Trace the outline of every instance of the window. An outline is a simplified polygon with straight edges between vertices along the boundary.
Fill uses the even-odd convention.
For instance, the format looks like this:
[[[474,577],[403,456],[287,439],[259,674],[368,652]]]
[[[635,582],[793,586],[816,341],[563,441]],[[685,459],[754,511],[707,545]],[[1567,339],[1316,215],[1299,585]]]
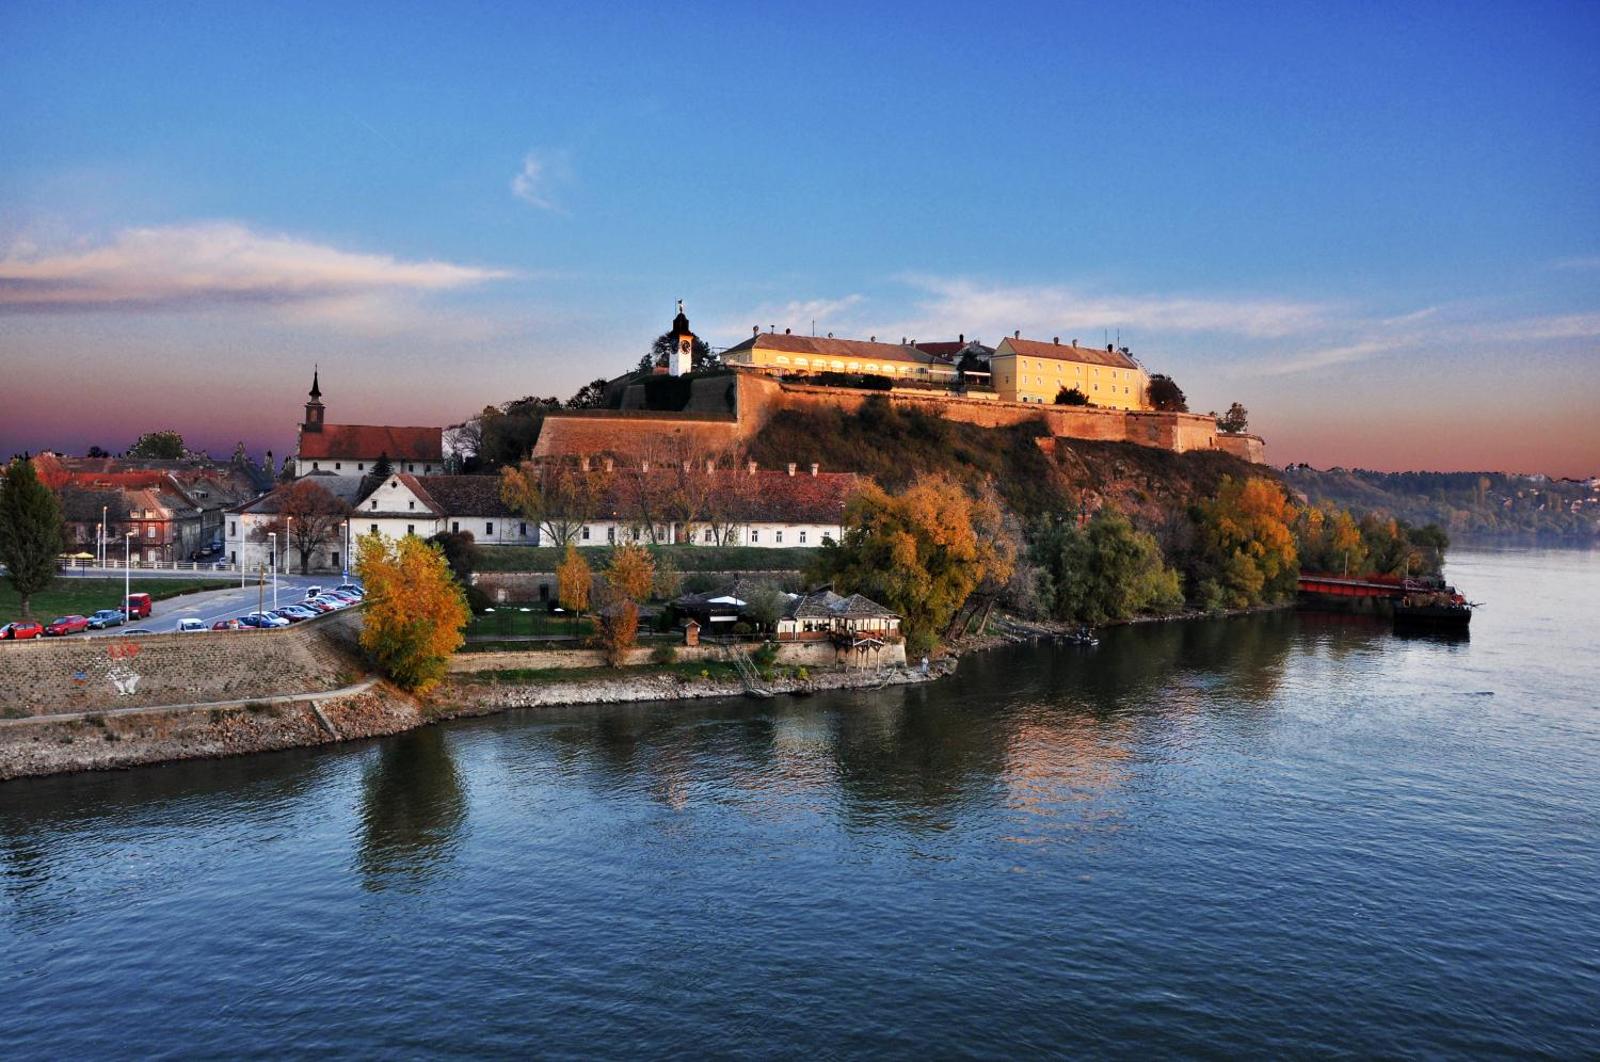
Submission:
[[[460,525],[459,521],[454,521],[456,522],[452,522],[452,533],[460,533]]]
[[[319,470],[319,463],[315,461],[312,464],[313,471]]]
[[[237,564],[238,557],[237,556],[237,551],[232,551],[230,554],[230,563]]]
[[[156,537],[157,529],[156,525],[146,525],[145,532],[146,538],[152,539]]]
[[[407,535],[414,535],[415,531],[415,526],[407,524]]]
[[[485,535],[494,535],[494,524],[491,522],[486,522],[485,527]]]
[[[370,533],[375,534],[379,533],[379,525],[375,523],[370,525]]]
[[[342,470],[342,463],[336,461],[335,470]]]
[[[415,472],[415,468],[414,464],[408,464],[407,469],[408,472]]]
[[[799,544],[806,544],[807,540],[807,532],[803,530],[799,532]]]
[[[341,556],[338,550],[330,553],[330,562],[332,567],[339,567],[341,562]]]
[[[615,527],[613,526],[607,528],[607,539],[608,543],[615,544]]]
[[[229,537],[237,537],[238,533],[236,523],[230,523]]]
[[[412,500],[408,502],[408,511],[414,511],[415,507],[415,502],[416,501]]]
[[[783,534],[782,530],[775,531],[775,542],[781,544],[783,540]]]
[[[358,463],[358,471],[364,471],[364,463]]]
[[[759,531],[753,528],[750,531],[750,539],[751,543],[759,542]]]
[[[519,524],[519,528],[518,535],[525,538],[527,535],[527,526],[525,522]]]
[[[370,503],[370,508],[373,512],[378,508],[378,503],[376,499],[372,499]]]
[[[714,541],[713,529],[708,528],[703,531],[703,542],[707,544],[712,544]]]
[[[590,529],[588,525],[584,525],[581,530],[580,536],[581,540],[586,541],[590,539]]]

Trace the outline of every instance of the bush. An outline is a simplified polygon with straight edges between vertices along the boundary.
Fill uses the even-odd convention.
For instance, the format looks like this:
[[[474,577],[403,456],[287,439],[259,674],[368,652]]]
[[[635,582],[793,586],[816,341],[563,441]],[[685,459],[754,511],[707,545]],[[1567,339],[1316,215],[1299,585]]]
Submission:
[[[753,631],[752,626],[748,623],[741,620],[734,623],[733,628],[733,633],[738,636],[743,637],[750,635]]]
[[[776,643],[768,641],[761,644],[751,655],[752,661],[763,671],[769,668],[775,663],[778,653],[778,647]]]
[[[676,662],[678,653],[676,647],[671,645],[662,645],[656,647],[652,650],[650,660],[655,664],[665,666]]]

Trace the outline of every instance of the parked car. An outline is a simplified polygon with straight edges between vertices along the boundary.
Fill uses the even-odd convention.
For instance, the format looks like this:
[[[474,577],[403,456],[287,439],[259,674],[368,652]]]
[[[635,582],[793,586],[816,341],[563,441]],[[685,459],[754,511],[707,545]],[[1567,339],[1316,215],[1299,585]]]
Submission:
[[[214,631],[235,631],[249,629],[238,619],[224,619],[214,622],[210,629]]]
[[[365,590],[357,584],[349,583],[339,585],[335,589],[336,592],[352,594],[360,598],[365,598]]]
[[[57,618],[45,626],[44,633],[48,636],[61,636],[87,631],[89,621],[85,616],[75,614]]]
[[[192,618],[188,618],[180,619],[175,630],[181,633],[203,632],[208,629],[203,620]]]
[[[0,640],[22,640],[43,636],[44,628],[42,624],[32,621],[16,621],[0,627]]]
[[[335,590],[327,592],[329,595],[346,601],[351,604],[359,604],[363,598],[361,594],[345,591]]]
[[[289,620],[276,616],[269,612],[253,612],[239,618],[241,623],[258,628],[276,628],[289,626]]]
[[[332,609],[337,610],[350,607],[350,602],[325,594],[311,600],[316,603],[320,603]]]
[[[315,599],[309,599],[300,603],[300,607],[306,608],[318,614],[323,614],[335,610],[333,605],[323,601]]]
[[[306,588],[304,595],[305,599],[311,599],[318,596],[323,593],[323,588],[317,585],[313,585]]]
[[[273,611],[271,614],[287,620],[292,624],[311,618],[314,613],[299,606],[287,606]]]
[[[150,593],[133,593],[128,595],[125,610],[129,619],[138,618],[142,619],[151,616],[153,609],[153,603]]]
[[[113,626],[121,626],[125,621],[123,613],[120,609],[104,609],[96,612],[88,618],[87,625],[88,629],[103,629]]]

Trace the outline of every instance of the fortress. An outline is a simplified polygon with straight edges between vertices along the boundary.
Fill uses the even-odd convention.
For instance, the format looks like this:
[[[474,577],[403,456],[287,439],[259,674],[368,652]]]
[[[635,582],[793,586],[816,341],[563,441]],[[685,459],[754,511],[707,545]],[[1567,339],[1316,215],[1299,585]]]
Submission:
[[[1264,460],[1264,441],[1258,435],[1221,433],[1211,415],[1148,410],[1043,404],[997,400],[991,392],[980,398],[914,383],[902,386],[898,381],[887,390],[807,382],[802,378],[782,378],[757,368],[734,365],[716,372],[678,377],[658,376],[622,382],[619,408],[598,410],[555,410],[547,414],[532,456],[536,459],[608,453],[632,460],[666,459],[678,455],[732,450],[753,438],[778,410],[835,408],[854,413],[872,396],[881,396],[895,406],[918,409],[931,415],[992,428],[1041,420],[1055,438],[1127,442],[1181,452],[1206,449],[1221,450],[1257,464]]]

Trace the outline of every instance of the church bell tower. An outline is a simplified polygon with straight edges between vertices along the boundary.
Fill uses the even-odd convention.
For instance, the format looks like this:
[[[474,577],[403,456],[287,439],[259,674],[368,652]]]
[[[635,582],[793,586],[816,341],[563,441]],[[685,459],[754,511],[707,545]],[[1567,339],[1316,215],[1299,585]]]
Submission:
[[[693,371],[693,356],[695,337],[690,328],[683,306],[683,302],[680,298],[677,303],[677,314],[674,320],[672,330],[674,345],[669,358],[669,372],[672,377],[681,376]]]
[[[325,410],[322,402],[318,378],[320,373],[314,368],[313,384],[309,394],[309,400],[305,406],[305,418],[302,428],[302,432],[309,432],[320,433],[323,427]]]

